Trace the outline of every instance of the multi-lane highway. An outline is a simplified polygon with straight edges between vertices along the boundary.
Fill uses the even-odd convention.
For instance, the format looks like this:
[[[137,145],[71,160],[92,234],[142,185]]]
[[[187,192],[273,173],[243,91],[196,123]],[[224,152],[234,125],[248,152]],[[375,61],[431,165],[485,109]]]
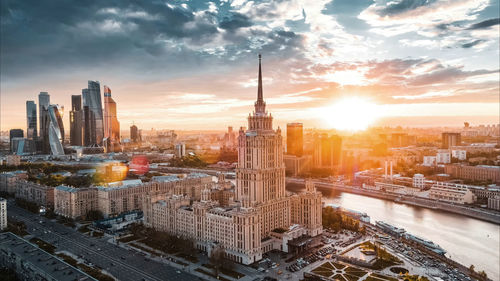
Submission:
[[[19,221],[23,221],[26,225],[29,233],[57,247],[57,251],[66,251],[78,256],[109,273],[119,280],[128,280],[132,281],[143,280],[152,280],[156,281],[163,280],[201,280],[200,278],[163,263],[152,260],[147,257],[143,254],[132,250],[128,250],[107,242],[105,237],[101,238],[90,237],[75,230],[45,218],[41,216],[35,215],[9,202],[8,211],[9,217]]]

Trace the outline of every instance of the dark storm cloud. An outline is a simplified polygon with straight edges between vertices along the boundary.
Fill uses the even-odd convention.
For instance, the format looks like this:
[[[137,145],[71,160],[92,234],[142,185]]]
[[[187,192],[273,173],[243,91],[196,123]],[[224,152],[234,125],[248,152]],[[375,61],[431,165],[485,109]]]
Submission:
[[[470,48],[476,45],[485,41],[486,40],[481,40],[477,39],[479,40],[475,40],[471,42],[462,44],[461,47],[464,48]]]
[[[212,37],[217,31],[216,25],[205,15],[196,18],[192,10],[169,6],[163,2],[133,1],[54,1],[42,2],[34,0],[30,1],[5,1],[1,2],[2,17],[1,21],[2,35],[1,44],[3,75],[11,75],[40,71],[44,68],[95,66],[101,63],[112,63],[114,59],[122,61],[132,61],[144,55],[157,56],[163,55],[167,52],[164,40],[175,39],[185,39],[192,44],[200,44]],[[178,46],[174,52],[186,52],[185,46]]]
[[[496,18],[494,19],[490,19],[482,21],[478,23],[473,24],[468,28],[467,29],[471,30],[488,28],[489,27],[500,24],[500,18]]]
[[[247,27],[252,26],[252,23],[250,19],[246,16],[242,14],[238,13],[234,13],[231,17],[226,17],[219,23],[219,27],[226,30],[230,30],[232,31],[242,27]]]
[[[247,29],[244,33],[232,32],[244,27],[252,27],[254,24],[249,16],[232,11],[227,3],[218,5],[216,10],[211,10],[205,1],[192,1],[188,5],[176,6],[167,1],[107,0],[72,1],[56,0],[45,3],[35,0],[26,0],[20,1],[6,0],[1,2],[1,27],[2,33],[1,48],[3,77],[19,77],[33,74],[67,70],[96,68],[121,66],[119,71],[152,72],[155,68],[170,74],[176,67],[165,68],[165,66],[183,65],[183,69],[189,69],[195,65],[198,70],[201,63],[216,59],[223,61],[253,54],[256,47],[270,55],[278,52],[283,56],[301,50],[302,37],[291,31],[264,31]],[[211,49],[215,45],[222,48],[216,57]]]
[[[391,16],[396,15],[410,11],[424,6],[427,6],[437,1],[435,0],[402,0],[398,2],[391,2],[385,7],[379,10],[378,9],[378,14],[382,16]]]

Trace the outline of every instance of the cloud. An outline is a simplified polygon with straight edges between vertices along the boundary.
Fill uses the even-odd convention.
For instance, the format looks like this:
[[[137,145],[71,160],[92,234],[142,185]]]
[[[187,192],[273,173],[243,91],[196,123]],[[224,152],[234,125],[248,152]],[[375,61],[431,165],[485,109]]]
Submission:
[[[233,31],[240,28],[252,26],[252,23],[250,19],[246,16],[242,14],[238,13],[234,13],[230,18],[227,17],[219,23],[219,27],[226,30],[229,30]]]
[[[376,10],[377,14],[381,16],[391,16],[401,14],[406,12],[413,11],[422,7],[430,6],[437,1],[435,0],[401,0],[399,1],[392,1],[387,3],[387,5]]]
[[[495,25],[499,25],[500,23],[500,18],[496,18],[494,19],[490,19],[486,20],[473,24],[468,28],[466,28],[470,30],[479,29],[483,29],[488,28]]]
[[[479,40],[475,40],[471,42],[462,44],[462,48],[470,48],[475,46],[485,41],[483,40],[477,39]]]

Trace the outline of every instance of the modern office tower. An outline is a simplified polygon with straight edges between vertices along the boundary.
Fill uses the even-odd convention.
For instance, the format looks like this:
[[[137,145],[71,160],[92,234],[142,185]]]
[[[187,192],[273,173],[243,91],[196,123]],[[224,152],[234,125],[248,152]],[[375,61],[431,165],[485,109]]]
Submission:
[[[223,145],[222,145],[224,149],[234,150],[236,148],[237,144],[237,139],[236,134],[233,130],[233,128],[234,127],[230,126],[228,127],[228,131],[224,134]]]
[[[182,158],[182,157],[186,156],[186,147],[184,143],[179,143],[175,145],[175,153],[176,157]]]
[[[84,128],[84,146],[91,146],[96,145],[96,140],[95,129],[96,125],[94,111],[90,110],[89,106],[84,106],[83,109],[84,122],[83,120]]]
[[[73,146],[83,146],[83,113],[81,105],[81,95],[72,95],[72,109],[70,112],[70,144]]]
[[[448,149],[453,146],[460,146],[461,144],[461,134],[459,133],[444,132],[443,134],[442,132],[442,148],[447,149]]]
[[[391,134],[391,146],[394,147],[406,147],[409,145],[409,141],[408,139],[409,137],[407,133],[395,133]]]
[[[12,142],[14,138],[24,138],[24,131],[21,129],[11,129],[9,132],[9,144],[12,149]]]
[[[3,231],[6,227],[7,229],[7,200],[3,198],[0,198],[0,231]]]
[[[290,155],[294,155],[299,157],[302,156],[303,152],[303,124],[301,123],[288,123],[287,126],[287,154]]]
[[[26,101],[26,105],[27,123],[27,138],[30,139],[36,139],[37,137],[37,114],[36,103],[33,101]]]
[[[130,139],[133,140],[131,141],[135,143],[139,141],[140,141],[139,133],[138,129],[136,125],[132,125],[130,128]]]
[[[49,105],[48,112],[49,118],[50,120],[48,133],[49,135],[49,141],[52,155],[64,155],[63,140],[64,142],[64,129],[62,117],[63,117],[63,107],[57,105],[51,104],[53,105]]]
[[[46,92],[40,92],[38,97],[39,115],[39,137],[41,144],[41,151],[46,154],[50,152],[49,136],[48,131],[50,121],[48,115],[48,108],[50,104],[50,95]]]
[[[9,138],[10,142],[13,138],[23,138],[24,136],[24,131],[21,129],[11,129],[9,132]]]
[[[339,168],[342,163],[342,140],[340,136],[334,135],[329,137],[327,134],[322,134],[320,137],[316,138],[314,144],[314,149],[313,162],[315,168],[328,169],[332,169]]]
[[[107,151],[114,151],[118,149],[120,145],[120,125],[117,117],[116,102],[112,99],[111,94],[111,89],[105,85],[104,88],[104,137]]]
[[[88,106],[89,110],[93,113],[95,121],[95,125],[94,132],[91,134],[96,136],[94,140],[95,144],[102,145],[102,141],[104,136],[103,125],[103,118],[102,103],[101,98],[100,85],[98,81],[92,81],[88,80],[88,88],[82,90],[83,104],[84,106]]]

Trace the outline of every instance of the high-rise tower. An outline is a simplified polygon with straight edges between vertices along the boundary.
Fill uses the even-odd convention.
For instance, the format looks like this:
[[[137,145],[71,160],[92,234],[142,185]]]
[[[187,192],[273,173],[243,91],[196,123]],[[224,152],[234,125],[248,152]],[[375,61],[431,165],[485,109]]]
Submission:
[[[301,123],[288,123],[287,126],[287,154],[290,155],[294,155],[298,157],[302,156],[303,152],[303,124]]]
[[[70,144],[74,146],[83,146],[83,112],[81,104],[82,103],[81,99],[81,95],[72,95],[72,105],[70,113]]]
[[[92,81],[88,80],[88,88],[82,90],[83,104],[84,106],[88,106],[89,110],[93,113],[95,121],[93,132],[90,134],[95,135],[95,139],[92,139],[93,144],[101,145],[104,136],[103,125],[103,116],[101,95],[100,88],[100,83],[97,81]]]
[[[40,92],[39,97],[38,95],[39,100],[38,105],[39,103],[39,134],[41,146],[42,153],[46,153],[46,154],[50,152],[49,135],[48,131],[49,129],[50,120],[48,114],[48,110],[50,103],[50,95],[46,92]]]
[[[36,103],[33,101],[26,101],[26,105],[27,123],[27,138],[30,139],[36,139],[37,137],[37,112]]]
[[[105,144],[107,151],[113,151],[119,148],[120,136],[120,131],[119,122],[117,116],[116,103],[111,96],[111,89],[105,85],[104,88],[104,134]]]
[[[64,128],[62,119],[63,115],[63,107],[57,105],[51,104],[53,105],[49,105],[48,111],[48,115],[50,120],[48,133],[49,135],[49,141],[52,155],[64,155],[63,143],[64,139]]]
[[[245,205],[261,208],[262,224],[261,229],[263,237],[272,230],[280,227],[287,228],[290,224],[289,200],[285,197],[285,168],[283,160],[283,142],[280,129],[274,130],[272,126],[273,117],[265,109],[266,104],[263,99],[262,76],[261,57],[259,54],[259,68],[257,101],[254,103],[255,111],[248,118],[248,130],[244,131],[242,127],[239,132],[238,143],[238,167],[236,171],[236,199],[243,202],[244,207]]]

